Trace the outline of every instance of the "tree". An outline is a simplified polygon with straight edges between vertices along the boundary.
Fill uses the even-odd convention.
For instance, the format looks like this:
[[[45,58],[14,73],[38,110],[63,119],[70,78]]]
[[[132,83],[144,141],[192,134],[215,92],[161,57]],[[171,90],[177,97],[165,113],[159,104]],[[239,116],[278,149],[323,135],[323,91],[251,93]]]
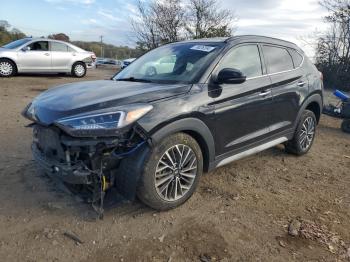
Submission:
[[[184,38],[181,30],[185,27],[185,11],[181,4],[181,0],[168,0],[166,1],[157,1],[153,3],[152,7],[154,15],[155,24],[157,27],[160,37],[160,43],[166,43],[178,41]]]
[[[137,40],[138,47],[142,50],[149,50],[158,47],[160,43],[159,36],[159,31],[156,24],[154,8],[153,7],[154,3],[147,4],[139,0],[137,3],[137,8],[138,14],[136,18],[131,19],[131,24]]]
[[[47,37],[50,39],[60,40],[62,41],[69,42],[70,40],[69,36],[65,35],[67,34],[61,33],[57,33],[59,34],[52,34]]]
[[[141,50],[149,50],[166,43],[180,41],[186,39],[202,38],[226,36],[231,36],[233,31],[233,24],[236,18],[231,10],[220,10],[218,0],[189,0],[189,4],[185,4],[184,0],[154,0],[150,2],[146,2],[139,0],[137,7],[137,15],[131,21],[132,27],[136,37],[137,47]]]
[[[199,38],[222,37],[231,36],[233,29],[233,24],[236,19],[232,11],[228,10],[221,10],[217,0],[190,0],[189,16],[188,21],[186,28],[187,32],[189,33],[191,38]]]
[[[316,64],[319,69],[323,73],[326,86],[332,87],[336,87],[350,90],[350,0],[324,0],[320,3],[328,10],[329,15],[325,17],[325,21],[330,25],[330,29],[324,34],[319,37],[318,40],[316,52]]]
[[[26,37],[26,35],[19,30],[15,28],[12,28],[10,24],[6,21],[4,20],[0,20],[0,46],[1,46],[13,41]]]

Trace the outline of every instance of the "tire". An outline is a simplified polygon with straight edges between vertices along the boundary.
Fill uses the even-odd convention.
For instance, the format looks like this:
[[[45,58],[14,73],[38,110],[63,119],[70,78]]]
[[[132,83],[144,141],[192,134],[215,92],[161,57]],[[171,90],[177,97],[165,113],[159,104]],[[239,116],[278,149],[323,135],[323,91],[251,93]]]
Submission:
[[[166,138],[153,148],[144,164],[143,173],[140,178],[140,182],[137,189],[137,196],[143,203],[156,210],[168,210],[176,207],[184,203],[191,197],[195,190],[203,170],[203,157],[199,144],[190,136],[183,133],[177,133]],[[171,161],[178,163],[178,165],[172,164]],[[182,158],[180,153],[182,153]]]
[[[0,59],[0,77],[10,77],[16,75],[17,71],[17,67],[16,66],[11,60],[7,59]]]
[[[350,133],[350,119],[344,119],[341,125],[341,127],[342,131],[346,133]]]
[[[82,62],[77,62],[73,64],[71,73],[74,77],[81,78],[85,76],[87,71],[86,64]]]
[[[317,122],[315,115],[312,111],[305,110],[302,115],[300,119],[295,133],[293,139],[289,141],[285,144],[285,148],[287,152],[297,155],[304,155],[309,151],[312,146],[315,137]]]

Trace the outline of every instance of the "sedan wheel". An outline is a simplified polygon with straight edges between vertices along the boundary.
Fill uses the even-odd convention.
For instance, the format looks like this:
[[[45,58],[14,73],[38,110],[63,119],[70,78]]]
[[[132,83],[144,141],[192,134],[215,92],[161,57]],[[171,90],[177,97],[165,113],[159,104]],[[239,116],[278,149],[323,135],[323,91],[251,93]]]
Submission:
[[[0,60],[0,75],[5,77],[13,75],[15,70],[14,66],[11,62],[6,60],[2,60],[1,62]]]
[[[86,66],[82,63],[77,63],[73,66],[72,73],[75,77],[84,77],[86,73]]]

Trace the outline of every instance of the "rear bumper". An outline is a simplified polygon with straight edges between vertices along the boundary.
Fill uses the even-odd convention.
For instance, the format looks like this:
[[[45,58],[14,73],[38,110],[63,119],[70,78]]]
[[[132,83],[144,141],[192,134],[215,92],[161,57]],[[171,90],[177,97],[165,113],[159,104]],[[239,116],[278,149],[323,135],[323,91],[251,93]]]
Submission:
[[[64,182],[71,184],[83,184],[87,185],[92,183],[92,177],[93,173],[88,170],[86,170],[82,164],[72,165],[63,164],[56,161],[47,157],[43,154],[41,152],[37,147],[34,142],[32,145],[32,151],[33,157],[36,162],[41,169],[46,173],[51,176]]]

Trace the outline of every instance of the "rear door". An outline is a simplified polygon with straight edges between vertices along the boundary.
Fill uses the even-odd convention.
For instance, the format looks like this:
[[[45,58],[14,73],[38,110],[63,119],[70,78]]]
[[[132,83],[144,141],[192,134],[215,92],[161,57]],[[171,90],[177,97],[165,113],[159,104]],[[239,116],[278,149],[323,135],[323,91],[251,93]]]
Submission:
[[[36,41],[31,43],[17,53],[18,57],[18,65],[21,71],[32,72],[51,72],[51,53],[49,50],[49,45],[48,41]]]
[[[270,87],[271,83],[269,77],[265,74],[259,48],[257,44],[244,44],[235,47],[225,54],[215,71],[216,75],[221,69],[228,68],[232,68],[240,70],[247,78],[245,82],[241,84],[222,84],[216,87],[215,109],[216,125],[216,152],[220,155],[239,149],[254,143],[258,143],[269,136],[271,120],[270,118],[273,108]]]
[[[308,81],[301,66],[303,60],[303,56],[293,49],[285,47],[272,45],[261,45],[267,66],[267,71],[271,79],[272,85],[271,91],[272,91],[273,106],[272,119],[274,121],[271,126],[271,133],[277,133],[291,129],[296,119],[302,98],[307,93],[308,87]]]
[[[52,70],[56,72],[62,72],[60,71],[66,72],[71,70],[72,61],[74,54],[75,53],[71,52],[71,48],[67,45],[63,43],[53,41],[49,43],[51,44],[50,45],[52,57]]]

